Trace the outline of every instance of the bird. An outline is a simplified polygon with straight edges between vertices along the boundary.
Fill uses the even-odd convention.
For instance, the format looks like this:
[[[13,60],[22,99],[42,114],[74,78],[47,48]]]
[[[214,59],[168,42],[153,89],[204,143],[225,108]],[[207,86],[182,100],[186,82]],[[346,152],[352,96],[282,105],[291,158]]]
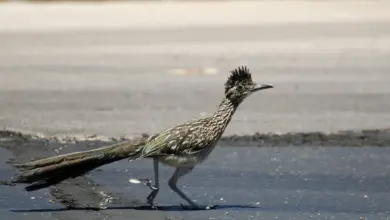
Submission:
[[[180,178],[188,174],[198,165],[205,161],[216,146],[237,109],[246,98],[255,92],[275,87],[271,84],[258,84],[252,80],[252,75],[248,67],[243,65],[231,70],[227,80],[224,85],[224,96],[217,109],[214,113],[209,116],[193,119],[161,131],[151,136],[144,136],[97,149],[78,152],[51,157],[13,165],[21,171],[12,181],[12,184],[21,183],[27,183],[32,184],[24,188],[28,191],[34,191],[57,184],[61,181],[83,175],[98,167],[118,160],[127,159],[131,161],[146,158],[152,159],[153,163],[154,179],[153,183],[148,179],[143,180],[151,190],[147,198],[148,205],[153,208],[159,208],[154,205],[154,201],[159,191],[159,164],[165,165],[175,169],[168,182],[169,187],[184,200],[188,203],[187,208],[195,210],[206,209],[212,209],[216,207],[215,205],[209,205],[205,207],[199,205],[189,198],[177,185]]]

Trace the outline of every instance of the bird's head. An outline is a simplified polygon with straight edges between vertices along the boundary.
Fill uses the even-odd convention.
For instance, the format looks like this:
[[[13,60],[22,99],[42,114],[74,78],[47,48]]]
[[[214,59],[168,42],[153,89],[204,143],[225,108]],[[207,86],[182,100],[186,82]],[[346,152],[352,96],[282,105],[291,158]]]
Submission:
[[[225,97],[236,103],[240,103],[247,97],[254,92],[266,89],[273,88],[273,86],[269,84],[258,84],[253,81],[251,77],[251,74],[249,70],[246,66],[241,66],[231,71],[231,74],[225,84]]]

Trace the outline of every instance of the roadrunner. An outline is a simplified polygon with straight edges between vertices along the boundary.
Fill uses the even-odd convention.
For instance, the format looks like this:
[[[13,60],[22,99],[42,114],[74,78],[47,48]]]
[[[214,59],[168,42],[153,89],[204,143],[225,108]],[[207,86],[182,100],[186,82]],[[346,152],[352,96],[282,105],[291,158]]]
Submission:
[[[183,199],[187,201],[190,209],[201,209],[199,205],[194,202],[177,187],[178,179],[191,172],[195,166],[204,161],[212,151],[225,130],[237,108],[244,99],[254,92],[274,87],[272,85],[264,84],[256,84],[252,79],[250,71],[244,66],[234,69],[225,84],[225,95],[216,112],[207,117],[189,121],[175,126],[150,137],[138,139],[120,143],[110,146],[92,150],[57,156],[16,165],[14,165],[22,171],[12,183],[32,183],[32,185],[26,187],[26,191],[31,191],[54,185],[68,178],[73,178],[84,174],[98,167],[111,162],[127,158],[131,160],[146,158],[152,158],[154,171],[154,183],[146,179],[146,183],[152,191],[147,197],[147,201],[150,206],[154,207],[154,201],[159,191],[159,162],[166,165],[176,168],[168,183],[169,187]],[[208,205],[207,209],[213,208]]]

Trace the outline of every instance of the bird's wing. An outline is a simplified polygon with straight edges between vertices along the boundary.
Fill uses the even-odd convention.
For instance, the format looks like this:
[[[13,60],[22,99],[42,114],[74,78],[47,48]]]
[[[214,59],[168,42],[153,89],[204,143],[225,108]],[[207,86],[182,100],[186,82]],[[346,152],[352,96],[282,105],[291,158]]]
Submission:
[[[167,130],[163,131],[157,135],[153,136],[148,142],[145,146],[142,151],[141,157],[146,157],[167,155],[178,154],[190,154],[194,151],[198,151],[204,143],[200,130],[202,129],[202,122],[198,120],[197,121],[193,121],[179,125]]]

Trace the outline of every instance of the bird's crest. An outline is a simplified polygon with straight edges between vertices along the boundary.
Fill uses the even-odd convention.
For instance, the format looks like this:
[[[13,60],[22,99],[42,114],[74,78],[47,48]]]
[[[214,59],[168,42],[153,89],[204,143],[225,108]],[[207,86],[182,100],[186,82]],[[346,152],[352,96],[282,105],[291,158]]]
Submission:
[[[239,83],[242,83],[252,81],[251,74],[249,70],[246,66],[241,66],[231,71],[231,74],[225,84],[225,93],[231,88],[235,86]]]

